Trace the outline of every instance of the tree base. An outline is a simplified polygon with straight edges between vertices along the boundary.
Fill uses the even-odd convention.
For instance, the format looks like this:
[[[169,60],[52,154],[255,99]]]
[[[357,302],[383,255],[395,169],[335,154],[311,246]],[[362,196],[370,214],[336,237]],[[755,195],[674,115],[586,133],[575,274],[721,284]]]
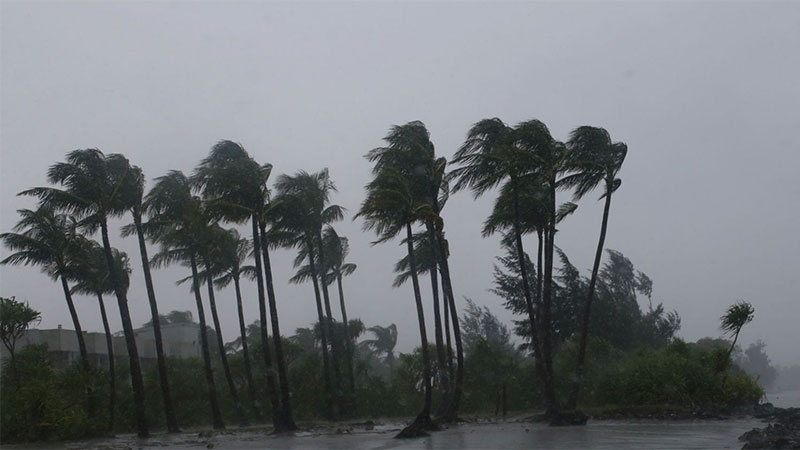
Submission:
[[[586,425],[589,416],[578,410],[572,410],[574,411],[558,412],[549,417],[549,426],[577,426]]]
[[[430,436],[429,431],[435,431],[440,430],[438,426],[430,417],[429,413],[420,413],[413,422],[394,437],[396,439],[406,439]]]

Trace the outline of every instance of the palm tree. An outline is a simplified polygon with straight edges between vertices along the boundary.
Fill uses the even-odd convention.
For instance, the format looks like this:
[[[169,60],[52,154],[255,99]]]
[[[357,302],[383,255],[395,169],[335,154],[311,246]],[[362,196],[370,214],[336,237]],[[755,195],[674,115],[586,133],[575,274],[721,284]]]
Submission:
[[[227,231],[215,223],[211,224],[206,214],[197,225],[205,224],[202,229],[198,228],[197,238],[199,238],[198,252],[205,270],[205,279],[207,287],[210,309],[221,360],[230,395],[234,402],[235,410],[240,422],[240,426],[246,426],[247,422],[241,404],[228,362],[221,326],[218,316],[213,279],[222,272],[219,262],[222,251],[219,246],[227,236]]]
[[[421,121],[413,121],[404,125],[392,127],[385,140],[388,145],[371,150],[366,158],[375,163],[372,173],[377,174],[385,168],[391,168],[411,182],[412,195],[420,205],[427,205],[427,215],[422,220],[425,225],[430,241],[437,243],[431,247],[434,259],[442,275],[442,286],[445,300],[451,311],[455,311],[455,303],[447,258],[448,254],[443,229],[443,220],[440,214],[449,194],[449,188],[444,172],[447,162],[445,158],[436,158],[433,144],[430,139],[430,133]],[[446,394],[443,406],[437,413],[441,421],[455,421],[459,405],[463,382],[463,351],[457,313],[451,316],[456,342],[458,367],[454,392],[450,395],[449,379],[444,372],[441,374]],[[438,297],[438,287],[433,292],[434,319],[435,333],[440,368],[444,368],[442,361],[444,354],[441,319]],[[435,270],[430,272],[433,282],[437,276]]]
[[[262,352],[266,368],[267,390],[273,410],[273,424],[276,431],[289,431],[297,429],[293,419],[286,362],[281,340],[276,300],[265,230],[267,221],[272,213],[269,190],[267,184],[272,169],[271,165],[258,165],[238,143],[225,140],[216,144],[197,168],[193,177],[193,182],[209,205],[209,209],[227,221],[238,223],[251,221],[260,317]],[[271,324],[273,332],[278,376],[280,385],[280,399],[273,372],[266,308],[268,296]],[[266,297],[264,286],[266,278]]]
[[[305,255],[307,253],[316,295],[316,285],[320,285],[325,313],[325,317],[320,319],[320,323],[325,324],[324,336],[331,345],[331,356],[330,365],[333,375],[330,386],[335,388],[337,400],[340,395],[340,378],[338,348],[333,339],[333,318],[328,288],[323,278],[327,265],[322,236],[323,226],[342,219],[344,209],[337,205],[329,205],[331,193],[336,192],[336,186],[330,178],[327,168],[313,174],[303,171],[297,172],[294,176],[282,175],[276,180],[275,187],[277,191],[276,202],[282,203],[276,213],[275,229],[288,234],[290,245],[294,247],[305,247]]]
[[[109,417],[108,429],[113,431],[115,418],[116,390],[115,360],[112,337],[104,302],[103,295],[114,293],[114,288],[110,282],[110,275],[102,246],[93,241],[83,238],[80,251],[76,256],[74,262],[68,270],[68,277],[75,282],[70,293],[96,296],[100,309],[107,345],[109,372]],[[127,292],[129,285],[129,275],[131,271],[127,254],[116,249],[112,249],[114,260],[115,270],[119,273],[123,288]]]
[[[120,276],[113,266],[113,258],[108,230],[108,219],[120,216],[130,207],[129,187],[135,180],[129,162],[123,155],[117,154],[104,155],[99,149],[83,149],[68,153],[66,162],[53,164],[48,171],[48,181],[53,184],[62,185],[64,189],[45,187],[33,188],[20,194],[38,197],[44,205],[76,215],[81,221],[81,226],[90,232],[96,231],[100,227],[103,246],[121,316],[128,354],[134,398],[137,433],[141,438],[149,435],[145,411],[144,389],[135,337],[128,307],[127,296],[121,285]]]
[[[152,241],[161,244],[161,251],[152,258],[151,264],[156,268],[178,262],[190,266],[192,279],[192,288],[195,298],[200,327],[201,349],[214,429],[221,429],[225,427],[219,407],[211,364],[206,322],[200,291],[200,284],[197,265],[200,244],[197,239],[204,231],[208,221],[202,215],[200,199],[192,195],[189,180],[182,172],[173,170],[166,175],[156,179],[156,183],[144,200],[150,221],[143,225]]]
[[[379,170],[374,179],[367,186],[367,195],[356,217],[364,217],[364,229],[373,231],[379,236],[373,245],[393,239],[405,229],[407,250],[409,258],[409,265],[418,317],[423,365],[424,406],[412,424],[401,432],[397,437],[417,436],[420,430],[433,428],[431,417],[431,370],[428,352],[428,345],[423,306],[417,273],[417,266],[413,243],[412,224],[429,216],[432,208],[428,205],[420,204],[413,192],[412,182],[388,165]]]
[[[600,198],[605,200],[601,229],[592,270],[587,297],[584,308],[575,377],[567,406],[568,409],[576,409],[584,369],[591,310],[607,229],[612,194],[619,188],[622,180],[616,177],[627,154],[627,145],[621,142],[612,142],[610,135],[604,128],[581,126],[572,131],[567,143],[568,153],[567,169],[575,172],[563,178],[560,183],[562,187],[575,189],[573,197],[576,202],[603,182],[605,189]]]
[[[390,324],[388,327],[376,326],[371,327],[367,330],[375,334],[375,339],[362,341],[362,344],[370,347],[375,351],[379,353],[385,353],[386,355],[385,359],[390,368],[390,377],[393,373],[394,355],[394,349],[397,343],[398,332],[395,324]]]
[[[735,347],[738,337],[743,326],[750,322],[754,319],[754,307],[748,302],[742,300],[732,305],[727,309],[725,314],[720,318],[721,322],[721,328],[726,334],[731,335],[733,339],[727,351],[724,365],[721,365],[723,372],[729,363],[731,355]],[[726,378],[727,377],[723,377],[723,384]]]
[[[337,361],[338,352],[333,340],[333,317],[331,311],[327,285],[322,280],[325,265],[324,252],[318,239],[323,225],[341,219],[343,213],[341,207],[335,205],[327,206],[331,191],[335,191],[336,187],[328,176],[327,169],[315,174],[302,171],[293,176],[281,175],[275,184],[278,192],[275,199],[276,206],[272,237],[272,244],[298,248],[299,252],[295,260],[295,267],[301,265],[304,257],[308,260],[307,277],[294,277],[294,283],[310,279],[313,286],[317,309],[317,318],[320,324],[324,324],[321,335],[322,347],[323,377],[325,381],[329,413],[336,417],[340,411],[338,388],[340,378]],[[329,342],[331,357],[328,355]]]
[[[248,272],[252,272],[256,269],[251,266],[242,266],[252,247],[249,240],[240,237],[236,229],[230,228],[225,235],[220,236],[218,265],[221,272],[213,282],[218,289],[225,288],[233,281],[237,303],[237,307],[240,329],[240,334],[245,371],[245,375],[252,403],[251,407],[256,418],[261,421],[261,412],[258,404],[253,381],[247,339],[247,333],[243,310],[242,296],[240,286],[241,276]]]
[[[456,180],[453,186],[453,192],[470,188],[475,198],[504,183],[503,189],[511,199],[513,215],[512,223],[514,240],[519,261],[525,261],[522,241],[523,227],[521,187],[533,183],[542,183],[538,170],[540,162],[533,151],[527,151],[519,143],[519,131],[507,125],[497,118],[480,120],[469,131],[465,142],[455,155],[452,164],[459,166],[451,171],[449,177]],[[546,365],[545,338],[549,322],[542,306],[542,322],[546,326],[538,327],[527,269],[521,263],[520,270],[524,296],[531,326],[534,331],[533,340],[534,355]],[[552,380],[547,374],[547,368],[541,372],[545,391],[546,406],[549,412],[555,410],[555,401]],[[537,334],[537,328],[545,328]]]
[[[130,212],[133,218],[133,226],[127,225],[122,228],[122,236],[127,237],[135,233],[137,237],[145,283],[151,315],[151,324],[154,336],[160,385],[168,432],[175,433],[180,431],[171,396],[167,372],[166,359],[163,347],[163,342],[159,312],[151,273],[144,229],[142,225],[143,215],[146,207],[143,200],[145,179],[142,170],[137,166],[130,166],[130,183],[126,183],[126,189],[124,193],[129,199],[128,203]]]
[[[0,265],[21,265],[41,266],[42,271],[55,280],[60,279],[64,294],[75,331],[83,370],[89,370],[89,361],[79,317],[75,308],[67,278],[69,269],[75,261],[72,259],[77,256],[73,249],[76,244],[76,224],[73,218],[65,214],[58,214],[51,208],[41,205],[37,210],[21,209],[17,211],[21,217],[12,232],[0,234],[5,246],[14,253],[0,261]]]

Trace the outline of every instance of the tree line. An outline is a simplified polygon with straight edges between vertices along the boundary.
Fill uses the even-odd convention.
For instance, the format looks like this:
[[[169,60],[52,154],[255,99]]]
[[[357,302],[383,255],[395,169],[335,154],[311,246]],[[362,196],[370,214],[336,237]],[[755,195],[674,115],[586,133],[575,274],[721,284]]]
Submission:
[[[19,194],[39,199],[37,208],[19,210],[20,220],[12,231],[0,236],[12,253],[0,263],[36,265],[61,284],[78,340],[82,367],[88,371],[90,366],[72,296],[75,292],[97,296],[106,334],[110,336],[103,295],[113,294],[117,299],[126,343],[137,433],[148,436],[142,375],[127,302],[129,263],[127,255],[111,246],[108,219],[126,216],[133,221],[122,228],[122,237],[137,237],[156,344],[159,383],[168,432],[179,430],[168,382],[168,369],[161,336],[158,303],[150,269],[178,263],[187,268],[200,326],[204,378],[214,428],[224,428],[212,364],[202,290],[204,284],[217,348],[225,348],[214,291],[232,283],[235,287],[248,393],[246,402],[232,377],[225,350],[219,351],[226,387],[241,425],[267,414],[259,405],[268,404],[276,432],[296,429],[270,256],[278,248],[296,249],[294,283],[310,282],[313,288],[321,346],[326,418],[334,420],[358,414],[354,369],[354,339],[336,339],[337,326],[343,327],[341,334],[350,336],[343,282],[357,267],[347,261],[348,241],[332,225],[344,218],[344,209],[330,202],[337,189],[327,170],[280,175],[271,183],[272,165],[257,161],[237,142],[225,140],[216,144],[190,175],[175,169],[155,179],[152,188],[146,192],[144,172],[121,154],[106,154],[97,149],[76,149],[46,171],[50,186],[28,189]],[[578,407],[598,284],[612,197],[622,184],[618,175],[627,154],[627,145],[613,141],[605,129],[583,125],[573,130],[564,143],[554,138],[542,121],[531,120],[512,126],[496,118],[475,122],[451,161],[437,154],[425,124],[417,121],[391,127],[382,145],[365,154],[373,167],[365,198],[354,218],[362,220],[364,230],[376,233],[375,245],[400,237],[407,251],[397,265],[396,287],[411,279],[420,337],[423,407],[406,433],[411,435],[457,419],[464,390],[464,344],[449,263],[450,247],[442,211],[451,195],[468,189],[476,198],[491,192],[496,194],[494,206],[482,229],[485,237],[499,232],[509,253],[504,262],[520,278],[513,287],[519,300],[515,307],[527,317],[522,323],[538,380],[530,389],[541,389],[547,417]],[[585,285],[575,283],[567,302],[574,312],[565,320],[559,313],[557,274],[555,270],[557,226],[578,208],[576,202],[599,188],[604,206],[591,276]],[[257,352],[248,347],[240,284],[244,280],[255,282],[259,307]],[[559,374],[554,370],[554,352],[565,329],[578,340],[574,361]],[[430,277],[435,356],[431,358],[419,275]],[[536,264],[527,257],[522,237],[536,234]],[[265,368],[262,379],[253,379],[250,353],[258,354]],[[333,317],[330,288],[336,286],[342,318],[340,323]],[[436,379],[444,393],[434,411],[431,381]],[[573,379],[568,395],[557,395],[557,382]],[[244,237],[224,224],[248,225],[251,235]],[[267,403],[255,394],[264,385]],[[100,230],[100,244],[90,238]],[[158,250],[149,256],[148,242]],[[559,202],[564,192],[571,201]],[[111,412],[109,430],[115,423]],[[646,277],[639,280],[646,290]]]

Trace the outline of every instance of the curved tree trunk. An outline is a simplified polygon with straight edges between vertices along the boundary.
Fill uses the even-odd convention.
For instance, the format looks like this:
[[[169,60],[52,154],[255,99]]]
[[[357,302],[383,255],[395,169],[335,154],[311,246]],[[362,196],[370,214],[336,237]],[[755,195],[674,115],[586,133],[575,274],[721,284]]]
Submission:
[[[272,416],[273,426],[276,431],[283,430],[282,408],[279,400],[272,362],[269,340],[265,293],[262,267],[261,242],[258,226],[258,221],[257,216],[253,213],[252,220],[253,250],[255,262],[257,281],[257,289],[259,304],[260,330],[263,356],[265,367],[267,386],[267,391],[272,408]]]
[[[409,268],[411,275],[417,312],[421,343],[421,350],[423,362],[423,374],[424,402],[422,411],[420,412],[413,423],[400,432],[396,437],[410,437],[419,435],[419,432],[431,428],[433,424],[430,416],[431,412],[432,395],[431,388],[431,371],[427,336],[422,299],[417,272],[417,268],[413,244],[413,235],[410,221],[406,224],[407,238],[407,248],[409,259]]]
[[[166,360],[163,348],[163,342],[156,298],[152,280],[149,262],[144,234],[142,228],[141,215],[137,210],[133,210],[132,213],[137,234],[138,241],[147,294],[149,303],[153,326],[160,386],[163,400],[168,432],[175,433],[180,431],[174,409],[170,392],[167,373]]]
[[[324,304],[325,308],[326,320],[325,325],[326,325],[331,346],[331,362],[333,377],[333,384],[335,391],[337,403],[340,405],[340,409],[345,410],[341,406],[342,393],[341,390],[341,374],[339,364],[339,346],[334,331],[334,321],[330,304],[328,287],[324,279],[325,262],[322,241],[321,230],[318,230],[317,239],[318,246],[319,278],[322,290]],[[352,415],[350,411],[342,411],[348,416]]]
[[[349,324],[347,315],[342,282],[342,277],[341,273],[337,271],[336,278],[344,328],[346,360],[350,387],[350,406],[351,412],[354,416],[356,412],[355,378],[354,371],[354,354],[352,342],[350,337]]]
[[[97,294],[106,340],[108,357],[109,371],[109,406],[108,429],[113,432],[114,428],[115,416],[116,392],[116,386],[115,365],[113,347],[113,341],[103,300],[102,294],[98,292]]]
[[[190,261],[192,276],[193,290],[195,297],[200,329],[201,348],[204,365],[204,371],[206,379],[210,405],[212,412],[213,429],[224,429],[225,427],[219,407],[211,365],[210,354],[206,329],[206,324],[205,317],[200,290],[196,261],[194,254],[190,255]]]
[[[536,363],[536,370],[544,385],[546,409],[550,410],[550,405],[547,394],[549,390],[548,378],[546,374],[546,366],[543,356],[542,345],[539,334],[539,328],[531,294],[530,283],[527,271],[525,254],[522,241],[520,203],[516,188],[516,179],[512,180],[514,191],[513,195],[514,213],[514,221],[513,226],[516,252],[523,286],[523,292],[531,326],[531,342]]]
[[[442,282],[443,306],[443,319],[445,335],[446,348],[448,377],[452,380],[454,376],[453,358],[451,334],[450,329],[451,329],[450,322],[450,310],[446,295],[444,292],[444,287]]]
[[[444,398],[437,413],[444,412],[450,403],[450,390],[442,328],[442,322],[439,298],[438,266],[437,261],[438,252],[435,247],[435,232],[431,223],[425,223],[431,244],[431,251],[433,252],[434,266],[430,271],[430,275],[434,316],[434,321],[435,339],[437,355],[437,371],[442,388],[444,392]]]
[[[323,374],[326,391],[326,401],[329,417],[336,419],[338,415],[333,398],[333,387],[331,381],[331,372],[328,351],[328,331],[325,325],[326,320],[323,312],[321,296],[318,281],[318,276],[313,254],[313,247],[311,239],[307,237],[306,244],[308,247],[308,257],[311,274],[312,282],[314,290],[320,330],[321,342],[323,358]]]
[[[261,243],[263,260],[270,314],[271,323],[273,334],[281,396],[282,412],[281,422],[282,422],[281,430],[292,431],[297,429],[293,416],[290,394],[290,390],[285,356],[283,350],[278,317],[277,305],[271,268],[271,263],[269,251],[269,247],[266,234],[266,225],[260,222]]]
[[[205,260],[206,277],[208,294],[211,313],[214,326],[216,333],[217,343],[225,377],[228,385],[229,393],[233,399],[235,411],[241,426],[247,426],[247,420],[243,412],[240,399],[229,366],[220,324],[216,306],[213,284],[212,269],[207,260]]]
[[[458,420],[458,413],[460,406],[460,401],[463,390],[464,370],[464,361],[463,346],[460,329],[459,320],[456,307],[449,268],[448,255],[445,239],[441,231],[436,231],[436,245],[438,249],[438,261],[441,272],[444,297],[449,306],[450,318],[453,329],[453,333],[456,349],[456,372],[455,381],[452,398],[450,406],[440,418],[438,419],[443,422],[453,422]]]
[[[145,411],[145,400],[143,383],[137,346],[136,346],[134,330],[131,321],[126,293],[122,288],[118,274],[115,268],[108,232],[107,222],[101,219],[101,232],[105,256],[112,283],[118,302],[128,354],[134,398],[135,413],[137,433],[139,437],[147,437],[149,434]]]
[[[62,274],[60,277],[62,286],[70,315],[75,329],[81,362],[83,372],[87,374],[90,366],[83,333],[70,291],[66,278]]]
[[[586,354],[591,313],[591,308],[594,295],[607,228],[611,199],[611,185],[607,183],[606,195],[600,235],[593,265],[589,288],[584,310],[575,377],[567,406],[568,409],[574,409],[577,407],[580,389],[585,367],[585,358]]]
[[[558,408],[555,396],[552,354],[552,323],[551,310],[553,290],[553,282],[554,244],[556,228],[556,205],[555,178],[549,181],[549,197],[550,205],[549,212],[548,229],[545,235],[543,296],[541,320],[542,356],[545,372],[545,397],[548,417],[557,414]]]
[[[234,287],[236,296],[238,317],[239,321],[243,357],[246,379],[248,386],[248,390],[251,401],[251,406],[254,416],[258,422],[264,421],[258,404],[252,376],[252,371],[249,354],[246,327],[243,311],[242,297],[240,287],[240,279],[238,273],[240,267],[235,267],[233,271],[237,272],[233,276]]]

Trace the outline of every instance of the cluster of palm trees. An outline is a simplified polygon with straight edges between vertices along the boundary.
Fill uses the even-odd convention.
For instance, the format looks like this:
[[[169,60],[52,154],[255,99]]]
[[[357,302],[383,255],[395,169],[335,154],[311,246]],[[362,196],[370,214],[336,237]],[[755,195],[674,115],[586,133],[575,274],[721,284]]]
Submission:
[[[364,228],[376,232],[379,244],[404,233],[407,255],[395,268],[400,273],[394,285],[399,285],[411,278],[418,315],[424,371],[425,403],[410,431],[431,427],[431,371],[418,273],[430,273],[439,375],[445,391],[444,402],[437,414],[444,420],[452,419],[458,409],[463,373],[462,347],[448,263],[448,248],[441,211],[450,193],[470,189],[476,197],[500,187],[492,213],[483,226],[485,237],[501,230],[505,240],[516,247],[532,336],[531,347],[535,356],[548,416],[562,408],[573,409],[577,406],[581,376],[583,372],[591,307],[607,226],[611,197],[622,183],[617,176],[627,152],[626,144],[613,142],[605,129],[586,126],[575,129],[565,144],[554,139],[545,124],[537,120],[527,121],[512,127],[495,118],[478,121],[469,131],[467,138],[450,163],[455,168],[445,173],[446,159],[437,156],[424,123],[415,122],[393,127],[385,138],[386,146],[374,149],[365,157],[374,164],[372,181],[366,186],[367,196],[357,216],[364,217]],[[557,205],[557,191],[571,190],[576,201],[603,184],[605,204],[600,235],[590,283],[583,309],[583,319],[573,391],[566,403],[560,406],[556,399],[553,366],[553,329],[552,318],[554,253],[557,224],[577,209],[574,202]],[[523,235],[534,232],[538,235],[537,274],[530,274],[524,264]],[[453,358],[447,356],[450,348],[449,333],[452,324],[457,352],[457,366],[454,386],[449,383]],[[441,275],[445,320],[443,328],[440,315],[437,275]],[[448,344],[442,343],[442,329],[446,330]],[[424,231],[415,235],[414,228],[418,223]]]
[[[330,202],[337,189],[327,170],[279,176],[270,190],[271,165],[258,163],[241,145],[228,140],[217,143],[189,176],[175,169],[157,179],[146,194],[144,172],[121,154],[105,154],[96,149],[75,150],[49,168],[47,177],[52,186],[34,188],[20,193],[40,199],[37,210],[19,210],[21,219],[12,232],[0,235],[6,246],[14,252],[0,263],[38,265],[61,284],[78,338],[82,364],[86,370],[90,365],[71,294],[96,295],[107,334],[113,381],[113,355],[103,295],[113,293],[117,299],[129,358],[138,434],[148,435],[141,370],[127,303],[129,264],[127,256],[111,246],[107,220],[131,213],[132,223],[123,227],[122,236],[137,236],[155,337],[159,378],[168,431],[179,430],[171,399],[159,322],[158,306],[150,269],[177,263],[189,269],[190,276],[181,281],[191,283],[201,329],[201,346],[213,427],[224,428],[211,362],[201,288],[204,283],[219,348],[224,348],[214,291],[233,283],[236,296],[251,415],[259,420],[264,414],[254,386],[264,382],[275,430],[295,430],[286,361],[282,344],[270,252],[280,248],[296,248],[294,283],[312,282],[320,334],[327,417],[334,419],[356,415],[354,353],[344,296],[343,279],[357,268],[347,261],[350,243],[331,226],[345,216],[343,208]],[[538,239],[536,274],[520,267],[534,353],[548,413],[576,406],[583,371],[591,306],[607,227],[611,197],[620,184],[617,174],[628,150],[624,143],[613,143],[605,129],[585,126],[574,130],[565,144],[554,139],[541,121],[531,120],[512,127],[495,118],[478,121],[469,131],[466,140],[450,162],[436,154],[424,123],[417,121],[391,128],[383,145],[365,155],[373,165],[373,175],[356,218],[362,218],[364,229],[377,233],[376,245],[401,235],[407,254],[398,262],[396,287],[411,279],[418,318],[423,366],[424,406],[409,430],[425,430],[457,418],[464,380],[464,356],[442,213],[450,193],[468,189],[477,197],[500,187],[492,213],[484,225],[484,236],[499,232],[515,247],[520,261],[526,261],[522,236],[535,232]],[[599,242],[585,303],[573,395],[559,406],[554,391],[552,314],[553,290],[553,260],[557,224],[575,210],[576,203],[557,204],[556,191],[570,189],[576,201],[602,184],[605,203]],[[261,350],[266,370],[264,380],[253,380],[240,287],[243,277],[255,281],[258,298]],[[438,373],[432,373],[419,274],[430,276]],[[219,352],[227,387],[241,425],[248,421],[224,351]],[[329,287],[336,283],[346,340],[336,339]],[[444,394],[435,413],[432,408],[432,380],[438,380]],[[245,238],[223,224],[248,225],[252,235]],[[158,246],[158,253],[149,257],[147,242]],[[99,229],[101,244],[89,239]],[[113,388],[109,423],[113,427]]]
[[[39,198],[37,210],[19,210],[21,219],[12,232],[0,235],[6,246],[14,252],[0,263],[38,265],[49,275],[60,280],[76,332],[83,369],[91,367],[79,319],[71,296],[76,293],[97,296],[109,345],[111,388],[109,427],[114,427],[114,358],[103,295],[113,292],[118,300],[130,365],[138,435],[148,436],[141,370],[127,303],[128,275],[131,269],[127,256],[111,246],[107,220],[130,212],[134,221],[122,228],[122,236],[138,236],[143,271],[151,309],[164,410],[169,431],[179,431],[169,390],[155,291],[150,269],[177,263],[189,268],[191,275],[180,282],[190,281],[200,324],[201,346],[213,427],[224,428],[212,367],[201,288],[205,284],[218,347],[224,348],[214,291],[233,283],[235,287],[247,384],[253,417],[262,417],[248,352],[240,283],[244,277],[256,280],[259,304],[261,340],[266,373],[265,380],[275,430],[295,430],[287,370],[281,339],[269,252],[277,246],[300,247],[298,261],[308,260],[310,269],[303,279],[303,267],[296,278],[322,283],[326,315],[321,313],[321,297],[315,288],[323,339],[331,342],[332,317],[327,286],[336,281],[345,325],[347,321],[342,278],[355,270],[355,265],[345,262],[349,249],[347,239],[339,236],[329,224],[343,217],[341,207],[328,205],[330,194],[336,190],[326,171],[280,177],[276,186],[279,194],[273,200],[268,184],[272,166],[258,164],[238,143],[223,141],[214,146],[190,177],[177,170],[155,179],[154,187],[145,194],[143,172],[120,154],[104,154],[97,149],[76,150],[68,154],[65,162],[51,166],[47,178],[54,186],[34,188],[21,193]],[[347,345],[341,356],[336,345],[331,345],[332,360],[325,359],[331,418],[355,408],[351,345]],[[219,353],[227,387],[241,425],[248,421],[224,351]],[[242,238],[235,229],[224,229],[222,223],[252,223],[252,239]],[[339,367],[346,364],[349,383],[340,380]],[[146,242],[158,245],[159,251],[150,258]],[[100,228],[102,245],[89,239]],[[252,257],[254,265],[245,264]]]

